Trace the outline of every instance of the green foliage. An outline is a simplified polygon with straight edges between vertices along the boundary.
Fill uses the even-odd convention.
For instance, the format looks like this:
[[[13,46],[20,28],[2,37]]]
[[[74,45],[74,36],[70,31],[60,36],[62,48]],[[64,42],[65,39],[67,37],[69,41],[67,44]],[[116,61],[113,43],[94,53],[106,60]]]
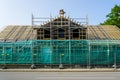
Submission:
[[[101,24],[105,25],[103,24],[108,25],[115,25],[120,28],[120,5],[115,5],[111,10],[111,12],[107,15],[106,16],[107,20],[103,23]]]

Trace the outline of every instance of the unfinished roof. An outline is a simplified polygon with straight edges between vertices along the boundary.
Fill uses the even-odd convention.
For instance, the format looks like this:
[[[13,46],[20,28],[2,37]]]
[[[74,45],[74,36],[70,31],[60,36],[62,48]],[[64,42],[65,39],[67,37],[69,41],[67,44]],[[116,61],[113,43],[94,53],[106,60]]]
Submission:
[[[113,40],[120,39],[120,29],[118,27],[109,25],[103,25],[101,26],[88,26],[87,29],[88,32],[86,32],[88,37],[86,38],[89,40]],[[28,40],[32,38],[31,35],[31,26],[7,26],[2,32],[1,30],[0,36],[0,40],[3,41],[17,41],[24,40]],[[33,38],[36,39],[37,33],[35,29],[33,31]]]
[[[17,41],[20,40],[18,41],[22,40],[26,40],[31,39],[31,27],[29,26],[7,26],[2,32],[1,30],[0,36],[0,40],[3,41]],[[34,35],[33,37],[35,37]],[[34,32],[35,34],[35,31]]]
[[[92,40],[90,39],[95,40],[107,40],[105,39],[112,40],[116,39],[114,40],[119,39],[120,39],[120,29],[118,27],[110,25],[102,25],[100,26],[89,26],[88,29],[88,39]]]

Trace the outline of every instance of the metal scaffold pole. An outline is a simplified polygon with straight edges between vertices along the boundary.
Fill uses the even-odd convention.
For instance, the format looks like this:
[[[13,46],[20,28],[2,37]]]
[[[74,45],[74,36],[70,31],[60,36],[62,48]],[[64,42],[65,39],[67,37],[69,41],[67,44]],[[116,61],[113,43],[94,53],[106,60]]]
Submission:
[[[71,28],[70,27],[70,17],[68,21],[69,25],[68,23],[69,29],[68,28],[69,40],[69,56],[70,66],[71,68],[71,39],[70,34],[71,36],[70,32]]]
[[[88,54],[88,69],[91,69],[91,59],[90,55],[91,51],[90,46],[91,46],[89,41],[88,46],[88,51],[89,49]]]
[[[86,15],[86,25],[88,25],[89,24],[88,15]]]
[[[86,37],[87,35],[88,47],[88,56],[87,57],[88,61],[87,59],[88,62],[87,63],[88,67],[86,68],[91,69],[91,44],[89,38],[89,33],[88,20],[88,16],[86,16],[86,21],[87,29],[87,33]]]
[[[116,62],[116,51],[114,54],[114,70],[116,70],[116,65],[117,67]]]
[[[31,69],[35,69],[36,67],[34,63],[34,58],[33,47],[34,49],[33,44],[33,31],[34,21],[34,17],[32,13],[32,17],[31,26],[32,24],[31,29],[31,48],[32,60]]]
[[[107,45],[108,49],[107,52],[107,56],[108,66],[109,68],[109,62],[110,64],[109,57],[110,50],[109,47],[109,41],[107,39]]]
[[[114,52],[114,63],[113,67],[116,72],[117,65],[116,62],[116,52]],[[117,50],[117,47],[115,47],[115,50]]]
[[[5,50],[5,46],[3,44],[3,54],[2,52],[4,59],[4,67],[3,65],[2,69],[7,69],[6,62],[6,55]],[[5,43],[4,42],[4,44],[5,44]]]
[[[62,18],[63,18],[65,13],[63,9],[59,11],[61,22],[60,20],[61,26],[60,25],[61,29],[63,26],[63,22]],[[60,52],[60,61],[59,68],[61,69],[65,68],[64,67],[62,63],[62,59],[63,53]]]
[[[52,69],[52,52],[53,52],[52,49],[53,51],[52,47],[53,49],[52,42],[52,22],[51,24],[52,20],[52,17],[50,13],[50,43],[51,51],[52,51],[50,54],[51,58],[50,56],[50,66]]]

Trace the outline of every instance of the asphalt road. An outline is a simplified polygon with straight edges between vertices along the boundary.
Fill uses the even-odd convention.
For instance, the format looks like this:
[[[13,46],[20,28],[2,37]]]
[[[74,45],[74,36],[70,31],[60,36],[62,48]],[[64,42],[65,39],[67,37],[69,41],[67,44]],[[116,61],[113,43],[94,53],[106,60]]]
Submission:
[[[120,80],[120,72],[0,72],[0,80]]]

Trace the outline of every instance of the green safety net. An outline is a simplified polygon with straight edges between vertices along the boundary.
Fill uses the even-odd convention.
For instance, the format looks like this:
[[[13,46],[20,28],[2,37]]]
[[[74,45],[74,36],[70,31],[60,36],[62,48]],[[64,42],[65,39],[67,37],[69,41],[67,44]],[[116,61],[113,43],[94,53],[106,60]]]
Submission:
[[[32,62],[35,64],[60,64],[60,62],[63,64],[69,64],[90,65],[111,65],[115,64],[119,65],[120,63],[120,40],[29,40],[28,41],[10,42],[0,42],[0,64],[32,64]]]

